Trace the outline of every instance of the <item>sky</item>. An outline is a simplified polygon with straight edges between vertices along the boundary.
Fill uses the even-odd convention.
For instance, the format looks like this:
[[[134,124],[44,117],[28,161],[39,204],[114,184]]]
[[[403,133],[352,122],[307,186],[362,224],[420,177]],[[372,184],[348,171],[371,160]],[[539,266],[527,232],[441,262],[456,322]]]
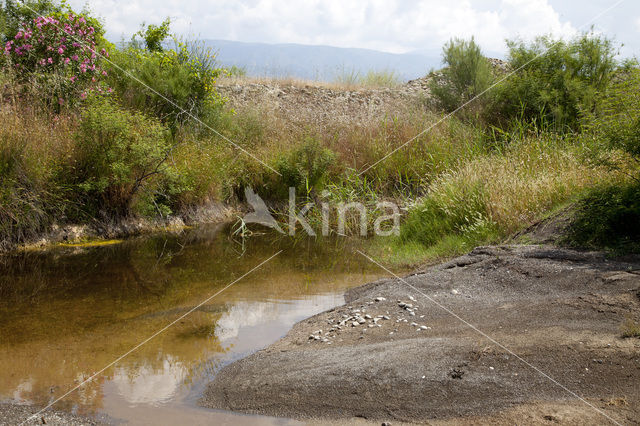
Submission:
[[[275,43],[293,43],[366,48],[396,53],[419,51],[437,51],[451,37],[475,38],[486,53],[505,53],[504,39],[517,37],[528,39],[540,34],[549,33],[562,37],[568,37],[593,26],[596,32],[603,33],[624,45],[621,49],[622,56],[640,56],[640,0],[626,0],[608,11],[618,0],[321,0],[126,0],[68,0],[69,5],[77,9],[87,7],[105,22],[108,38],[113,41],[127,39],[140,28],[140,23],[157,24],[170,16],[174,33],[193,38]]]

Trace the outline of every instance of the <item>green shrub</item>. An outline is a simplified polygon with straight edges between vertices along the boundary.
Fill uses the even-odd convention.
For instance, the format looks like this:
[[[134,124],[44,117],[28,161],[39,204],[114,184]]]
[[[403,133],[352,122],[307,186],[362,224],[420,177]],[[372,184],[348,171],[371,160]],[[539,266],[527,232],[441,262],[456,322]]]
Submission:
[[[442,71],[442,76],[435,75],[430,82],[430,90],[437,100],[441,107],[448,111],[452,111],[464,103],[470,100],[489,87],[493,78],[491,66],[472,37],[470,41],[454,38],[443,46],[443,61],[446,66]]]
[[[58,2],[54,0],[26,0],[22,1],[12,0],[4,0],[0,5],[0,36],[2,36],[3,45],[8,41],[13,39],[24,23],[31,22],[38,17],[43,16],[47,16],[58,13],[62,13],[64,8],[60,6]]]
[[[167,173],[165,161],[171,149],[170,139],[167,130],[157,119],[149,118],[141,113],[122,109],[111,100],[106,98],[97,98],[83,111],[79,128],[76,133],[77,143],[77,159],[74,165],[74,185],[83,196],[83,203],[97,210],[117,215],[128,214],[134,198],[144,183],[153,178]]]
[[[108,89],[100,84],[104,72],[101,67],[100,58],[95,51],[100,50],[103,55],[108,55],[102,29],[98,21],[84,14],[77,14],[64,4],[57,6],[50,2],[41,2],[34,6],[50,13],[19,22],[16,20],[30,18],[32,13],[24,6],[17,6],[9,1],[6,13],[11,17],[9,27],[5,35],[3,68],[16,73],[16,82],[21,85],[24,92],[39,101],[43,101],[52,109],[58,111],[62,105],[75,104],[85,97],[88,91],[103,91]]]
[[[146,49],[151,52],[162,52],[164,49],[162,44],[170,35],[170,18],[166,18],[160,25],[155,25],[151,24],[145,27],[143,23],[142,29],[134,36],[140,36],[144,41]]]
[[[570,225],[565,241],[574,246],[597,249],[605,248],[618,252],[640,252],[640,184],[635,182],[631,184],[622,184],[607,186],[595,189],[585,196],[579,204],[576,216]]]
[[[527,121],[537,120],[551,123],[557,131],[578,130],[580,114],[594,110],[598,92],[606,90],[617,67],[615,57],[617,53],[612,41],[602,36],[591,33],[584,33],[569,41],[557,40],[548,36],[540,37],[530,44],[520,41],[508,41],[509,54],[508,59],[513,69],[519,70],[495,88],[492,105],[487,112],[487,122],[505,126],[515,118],[521,118]]]
[[[109,73],[109,83],[127,107],[153,115],[166,124],[175,133],[180,125],[187,123],[193,124],[194,117],[212,126],[219,117],[223,99],[216,93],[214,85],[216,78],[222,74],[223,70],[215,67],[215,58],[210,52],[177,41],[175,49],[156,51],[143,50],[133,47],[114,53],[111,58],[118,66]],[[123,73],[120,69],[126,70],[136,78]]]
[[[594,137],[603,141],[606,148],[618,149],[629,154],[638,161],[640,161],[640,100],[638,96],[640,89],[640,69],[635,68],[621,72],[608,90],[602,93],[598,99],[598,107],[584,118],[584,124],[585,130],[590,131]]]
[[[301,193],[307,193],[320,190],[330,166],[334,163],[335,157],[334,153],[330,150],[325,148],[319,143],[317,139],[308,137],[299,147],[281,156],[276,163],[276,170],[282,175],[281,179],[286,187],[294,187]]]

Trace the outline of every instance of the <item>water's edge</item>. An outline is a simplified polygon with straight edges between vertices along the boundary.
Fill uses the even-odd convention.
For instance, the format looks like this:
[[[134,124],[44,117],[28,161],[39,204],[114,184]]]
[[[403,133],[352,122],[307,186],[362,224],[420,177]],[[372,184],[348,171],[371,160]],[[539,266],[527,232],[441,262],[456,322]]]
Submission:
[[[216,201],[212,201],[200,206],[194,207],[179,214],[160,218],[129,217],[116,219],[109,219],[86,224],[53,224],[50,228],[20,244],[3,249],[4,245],[0,245],[0,254],[7,254],[13,252],[27,250],[45,250],[61,243],[73,243],[105,240],[124,239],[152,232],[174,232],[183,230],[189,227],[205,224],[225,223],[231,220],[241,212],[245,210],[245,206],[238,204],[227,204]]]

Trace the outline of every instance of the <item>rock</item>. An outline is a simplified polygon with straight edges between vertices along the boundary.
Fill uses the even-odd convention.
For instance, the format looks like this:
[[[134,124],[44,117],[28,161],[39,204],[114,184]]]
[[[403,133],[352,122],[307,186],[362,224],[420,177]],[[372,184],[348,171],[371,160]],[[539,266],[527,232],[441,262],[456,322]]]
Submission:
[[[372,319],[371,315],[367,314],[363,317],[366,319]]]
[[[408,296],[408,297],[411,301],[415,301],[416,299],[412,296]]]
[[[431,328],[424,325],[421,326],[418,328],[422,330],[427,330]]]
[[[386,298],[382,297],[376,297],[375,300],[377,302],[386,301]]]
[[[389,316],[385,315],[384,316],[383,314],[382,319],[387,320],[391,319],[390,318]]]
[[[416,315],[415,312],[411,311],[410,310],[409,315],[414,316]]]
[[[360,324],[363,324],[367,321],[363,318],[360,318],[356,321]]]
[[[456,295],[459,293],[457,289],[452,289],[451,292],[451,294]]]

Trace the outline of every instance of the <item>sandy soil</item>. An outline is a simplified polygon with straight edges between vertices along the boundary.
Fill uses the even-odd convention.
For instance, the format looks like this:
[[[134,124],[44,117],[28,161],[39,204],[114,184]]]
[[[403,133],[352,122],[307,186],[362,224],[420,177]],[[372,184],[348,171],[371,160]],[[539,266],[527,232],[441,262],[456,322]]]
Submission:
[[[529,424],[548,423],[575,424],[640,423],[640,339],[620,337],[625,319],[640,320],[640,260],[612,261],[601,254],[572,251],[548,246],[504,246],[477,248],[472,253],[406,278],[406,283],[396,279],[375,282],[349,291],[344,305],[298,323],[283,339],[271,346],[222,369],[199,402],[206,407],[303,419],[332,419],[337,421],[357,418],[380,421],[456,424]],[[437,304],[456,314],[458,319]]]

